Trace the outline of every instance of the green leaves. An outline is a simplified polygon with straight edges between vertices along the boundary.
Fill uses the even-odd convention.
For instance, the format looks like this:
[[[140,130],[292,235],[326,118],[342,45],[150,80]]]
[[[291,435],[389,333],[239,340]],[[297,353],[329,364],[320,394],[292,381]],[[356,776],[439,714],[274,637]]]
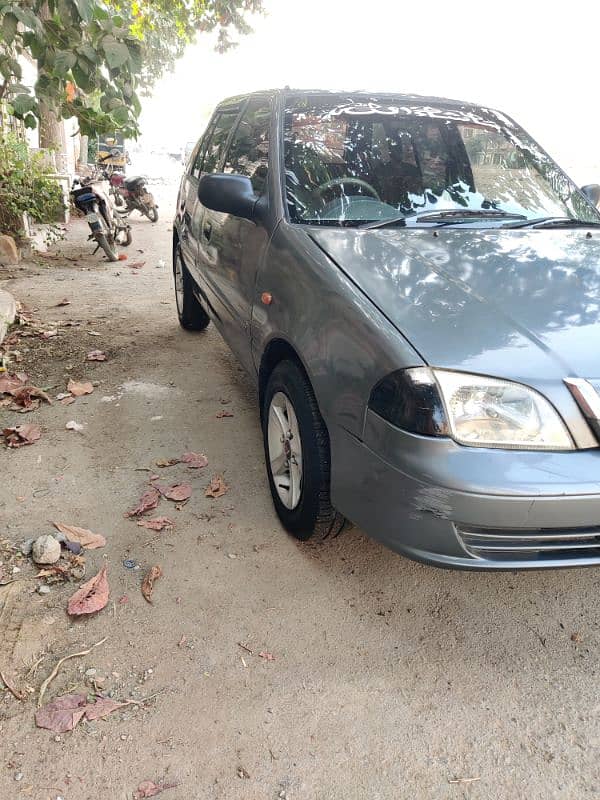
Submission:
[[[77,57],[73,52],[67,51],[57,51],[54,56],[54,71],[63,77],[66,77],[66,73],[77,63]]]
[[[121,130],[126,137],[138,136],[137,122],[141,109],[138,91],[147,91],[164,72],[171,68],[198,32],[217,31],[218,49],[225,49],[232,44],[229,34],[235,32],[243,34],[249,30],[245,15],[261,11],[261,0],[0,0],[0,87],[6,83],[5,92],[15,116],[20,117],[29,128],[40,115],[40,103],[61,117],[76,116],[82,133],[93,135]],[[33,97],[16,85],[21,79],[21,66],[16,56],[27,55],[36,62],[38,76]]]
[[[6,13],[2,21],[2,39],[7,45],[11,45],[17,32],[18,21],[16,16],[11,13]]]
[[[129,50],[125,44],[116,40],[114,36],[107,35],[103,37],[101,44],[108,65],[112,70],[120,67],[129,60]]]

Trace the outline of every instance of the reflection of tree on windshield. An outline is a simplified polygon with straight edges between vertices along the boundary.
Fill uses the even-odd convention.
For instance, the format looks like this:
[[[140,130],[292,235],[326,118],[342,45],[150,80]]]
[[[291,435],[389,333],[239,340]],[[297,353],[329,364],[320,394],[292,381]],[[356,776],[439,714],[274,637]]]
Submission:
[[[322,224],[360,224],[438,208],[495,209],[523,215],[530,219],[542,217],[571,217],[585,221],[598,221],[598,216],[558,167],[525,133],[490,112],[486,121],[472,112],[459,113],[455,108],[431,109],[364,103],[330,105],[331,101],[318,102],[303,98],[300,107],[287,112],[284,137],[288,203],[292,221]]]

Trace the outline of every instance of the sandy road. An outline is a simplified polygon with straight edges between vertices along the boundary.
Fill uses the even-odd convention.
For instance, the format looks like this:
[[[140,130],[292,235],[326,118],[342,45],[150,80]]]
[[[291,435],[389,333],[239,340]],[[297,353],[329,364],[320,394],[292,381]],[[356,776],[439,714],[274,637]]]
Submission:
[[[598,570],[488,575],[438,571],[404,560],[352,529],[319,549],[297,544],[282,531],[272,511],[266,480],[254,388],[213,327],[195,336],[179,329],[171,290],[169,211],[156,226],[135,218],[131,260],[146,260],[139,272],[89,255],[84,224],[75,222],[59,257],[0,273],[0,283],[37,310],[37,319],[59,323],[57,338],[31,344],[23,363],[38,384],[62,392],[69,376],[100,381],[93,394],[65,407],[57,404],[26,415],[44,427],[41,441],[16,451],[0,450],[2,537],[13,543],[50,530],[48,521],[57,519],[106,534],[107,547],[87,553],[88,575],[107,562],[112,601],[97,617],[73,624],[63,611],[74,586],[56,587],[42,598],[27,579],[9,594],[0,587],[2,657],[17,677],[35,690],[60,656],[108,636],[107,642],[87,657],[69,662],[52,684],[48,698],[91,683],[87,671],[117,698],[156,696],[146,707],[132,707],[58,737],[33,725],[34,702],[19,703],[7,692],[0,693],[0,798],[126,800],[144,778],[181,784],[164,792],[165,799],[397,800],[401,798],[596,798],[600,796],[599,633]],[[160,471],[167,481],[190,480],[194,494],[180,511],[164,499],[158,511],[175,519],[173,533],[152,534],[122,516],[141,495],[154,462],[188,450],[206,453],[210,466],[195,473],[179,465]],[[141,574],[154,563],[164,570],[150,606],[140,595]],[[204,496],[209,478],[223,472],[230,492],[215,501]],[[85,363],[85,352],[99,347],[109,354],[106,363]],[[25,663],[47,654],[33,675],[25,678]],[[71,418],[85,426],[82,435],[64,429]],[[16,415],[0,409],[0,422],[14,425]],[[139,563],[139,571],[123,567],[126,558]],[[231,410],[233,418],[216,418],[221,409]],[[71,305],[54,307],[65,296]]]

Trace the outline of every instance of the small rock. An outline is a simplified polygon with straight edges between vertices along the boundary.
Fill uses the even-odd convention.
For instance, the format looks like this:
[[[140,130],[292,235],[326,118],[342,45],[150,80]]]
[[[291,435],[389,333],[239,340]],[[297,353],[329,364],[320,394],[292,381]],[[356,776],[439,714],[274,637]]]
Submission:
[[[96,675],[97,671],[95,668],[90,668],[85,671],[85,675],[88,677],[91,677]]]
[[[13,237],[2,234],[0,237],[0,264],[9,266],[18,264],[20,260],[20,255]]]
[[[42,535],[34,541],[32,548],[32,556],[34,561],[38,564],[51,564],[55,563],[59,560],[61,553],[61,549],[60,544],[54,536],[50,535]]]
[[[20,573],[21,569],[18,567],[13,565],[12,570],[12,574],[15,574]]]
[[[15,772],[14,779],[15,781],[20,782],[23,778],[23,773],[19,772],[17,772],[16,774]]]
[[[20,552],[25,556],[29,556],[31,554],[34,541],[34,538],[29,538],[22,543],[19,547]]]
[[[43,595],[48,594],[52,591],[51,590],[49,586],[41,584],[37,589],[38,594]]]

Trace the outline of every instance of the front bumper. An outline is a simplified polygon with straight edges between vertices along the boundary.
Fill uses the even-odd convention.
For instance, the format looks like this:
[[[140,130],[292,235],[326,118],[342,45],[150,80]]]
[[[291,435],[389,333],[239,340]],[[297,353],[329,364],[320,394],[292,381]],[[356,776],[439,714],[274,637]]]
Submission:
[[[600,449],[558,453],[511,451],[463,447],[450,440],[417,436],[401,431],[369,411],[362,441],[339,427],[332,434],[332,502],[341,513],[392,549],[420,561],[441,567],[476,570],[531,569],[600,565]]]

